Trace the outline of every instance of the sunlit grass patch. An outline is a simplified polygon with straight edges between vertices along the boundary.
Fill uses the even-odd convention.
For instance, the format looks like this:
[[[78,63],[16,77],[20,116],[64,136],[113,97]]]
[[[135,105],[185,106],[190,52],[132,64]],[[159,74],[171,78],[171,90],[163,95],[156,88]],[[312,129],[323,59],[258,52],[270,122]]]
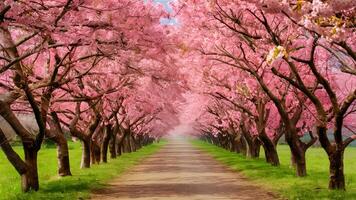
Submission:
[[[116,177],[132,166],[136,164],[141,160],[157,151],[161,147],[167,143],[164,140],[159,143],[155,143],[151,145],[144,147],[136,152],[124,154],[116,159],[109,160],[107,164],[94,165],[89,169],[80,169],[81,151],[80,143],[69,142],[71,171],[74,176],[61,178],[62,177],[57,176],[57,169],[56,148],[44,148],[40,150],[38,158],[38,163],[40,183],[40,189],[38,192],[22,193],[20,187],[20,177],[1,151],[0,156],[0,199],[21,199],[25,200],[52,199],[63,199],[67,200],[72,199],[84,199],[88,197],[91,189],[98,188],[104,185],[105,181]],[[23,157],[22,147],[16,145],[15,150]]]
[[[346,149],[344,158],[345,162],[346,192],[340,191],[331,191],[327,189],[328,185],[328,161],[325,152],[320,148],[310,148],[307,152],[307,177],[296,177],[294,170],[290,166],[290,151],[287,145],[280,145],[277,147],[280,158],[281,165],[278,167],[274,167],[268,164],[264,160],[264,153],[261,151],[261,159],[247,159],[242,156],[199,140],[195,140],[191,142],[199,148],[211,154],[214,158],[238,171],[256,183],[268,189],[276,192],[289,199],[356,199],[356,147],[350,147]]]

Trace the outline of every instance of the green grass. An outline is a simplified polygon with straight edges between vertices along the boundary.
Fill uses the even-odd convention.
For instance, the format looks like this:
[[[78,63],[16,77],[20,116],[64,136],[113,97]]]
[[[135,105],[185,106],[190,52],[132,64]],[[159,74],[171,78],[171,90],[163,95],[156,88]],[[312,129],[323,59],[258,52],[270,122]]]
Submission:
[[[145,157],[152,154],[165,144],[165,142],[155,143],[141,149],[136,152],[124,154],[116,159],[111,160],[106,164],[102,164],[93,166],[89,169],[80,169],[81,148],[79,143],[73,143],[69,143],[70,153],[70,159],[71,169],[73,176],[61,178],[57,176],[57,170],[56,149],[49,146],[42,149],[39,153],[38,161],[40,184],[40,190],[37,192],[22,193],[20,187],[20,177],[5,157],[4,153],[0,149],[0,199],[24,199],[28,200],[51,199],[63,199],[67,200],[72,199],[84,199],[89,197],[90,191],[95,188],[99,188],[103,186],[105,182],[121,174],[126,170],[137,163]],[[22,151],[21,147],[17,146],[14,149],[22,155]]]
[[[209,153],[215,158],[235,170],[240,172],[254,182],[269,190],[273,191],[288,199],[356,199],[356,148],[350,147],[346,149],[344,158],[345,164],[345,172],[347,189],[346,192],[340,191],[330,191],[327,189],[328,183],[328,161],[325,152],[320,148],[312,148],[307,151],[307,170],[308,176],[301,178],[295,176],[295,172],[290,166],[290,152],[288,146],[284,145],[278,145],[278,151],[280,158],[281,166],[277,167],[273,167],[265,162],[263,152],[261,152],[261,159],[247,159],[240,155],[236,154],[202,141],[196,140],[191,142],[199,148]]]

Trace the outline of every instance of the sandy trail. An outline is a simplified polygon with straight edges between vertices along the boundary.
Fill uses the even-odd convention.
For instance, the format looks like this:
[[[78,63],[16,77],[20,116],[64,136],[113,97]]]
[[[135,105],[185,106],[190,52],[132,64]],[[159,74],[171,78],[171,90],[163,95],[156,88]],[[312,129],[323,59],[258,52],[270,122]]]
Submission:
[[[170,138],[168,144],[158,152],[130,170],[126,173],[108,184],[104,189],[94,191],[92,195],[92,199],[97,200],[112,200],[116,199],[125,200],[165,200],[169,199],[176,200],[214,200],[216,199],[223,200],[249,199],[258,200],[277,199],[274,195],[254,185],[237,173],[231,170],[219,163],[210,156],[198,149],[194,147],[186,140],[182,138]]]

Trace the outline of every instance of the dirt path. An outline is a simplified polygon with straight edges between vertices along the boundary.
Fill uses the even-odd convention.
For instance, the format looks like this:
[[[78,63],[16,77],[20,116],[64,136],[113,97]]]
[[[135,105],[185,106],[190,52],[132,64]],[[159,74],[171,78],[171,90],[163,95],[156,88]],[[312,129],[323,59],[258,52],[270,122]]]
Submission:
[[[112,200],[116,199],[125,200],[166,200],[170,199],[175,200],[193,200],[236,199],[266,200],[276,198],[270,193],[265,191],[249,182],[237,173],[232,171],[218,162],[208,155],[192,146],[189,142],[183,139],[176,138],[170,140],[168,144],[157,153],[147,159],[119,178],[113,181],[104,189],[96,191],[92,194],[92,199],[97,200]]]

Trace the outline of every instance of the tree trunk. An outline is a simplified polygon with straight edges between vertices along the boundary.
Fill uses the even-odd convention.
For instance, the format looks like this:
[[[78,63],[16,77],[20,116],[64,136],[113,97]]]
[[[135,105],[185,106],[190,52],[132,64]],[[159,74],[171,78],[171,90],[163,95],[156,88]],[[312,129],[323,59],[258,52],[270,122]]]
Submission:
[[[345,182],[343,160],[344,152],[344,148],[346,147],[338,147],[337,144],[331,144],[328,137],[327,136],[327,127],[323,126],[317,126],[317,133],[319,137],[319,141],[324,150],[327,152],[329,160],[329,189],[332,190],[345,190]]]
[[[58,175],[61,176],[71,176],[69,156],[68,144],[67,140],[64,135],[63,131],[59,122],[58,116],[55,112],[51,112],[52,120],[48,121],[50,128],[51,129],[46,131],[46,136],[56,144],[57,148],[58,169]]]
[[[211,144],[213,144],[213,142],[210,136],[206,135],[208,136],[205,136],[207,142]]]
[[[248,155],[247,154],[247,147],[246,142],[247,144],[246,140],[243,135],[241,135],[237,137],[234,142],[235,142],[236,153],[237,152],[238,152],[242,154],[244,156]]]
[[[230,143],[230,147],[231,145],[230,150],[231,152],[240,153],[241,153],[241,146],[239,146],[239,144],[237,140],[238,139],[233,139]]]
[[[259,140],[255,139],[254,140],[250,142],[252,143],[248,143],[248,152],[247,156],[251,158],[259,158],[260,150],[261,142],[260,144]]]
[[[9,143],[6,137],[0,127],[0,144],[1,148],[5,154],[10,163],[11,163],[18,173],[22,176],[22,174],[26,173],[27,169],[26,164],[21,158],[13,149]]]
[[[109,144],[110,158],[113,159],[117,157],[116,140],[117,135],[115,133],[111,135]]]
[[[96,141],[91,141],[90,148],[90,152],[91,150],[90,154],[91,158],[90,157],[91,164],[100,164],[100,155],[101,155],[100,151],[100,147],[97,143]]]
[[[233,136],[229,136],[225,139],[227,139],[229,151],[234,152],[235,152],[239,151],[238,153],[240,153],[240,148],[236,146],[238,145],[237,144],[234,137]]]
[[[123,150],[123,144],[118,144],[117,149],[117,155],[120,156],[121,156],[123,152],[122,148]]]
[[[291,150],[291,156],[290,165],[291,167],[296,168],[296,160]]]
[[[58,175],[63,177],[64,176],[71,176],[70,164],[69,157],[69,153],[67,140],[66,140],[63,135],[63,138],[59,139],[57,145],[57,150],[58,168]]]
[[[96,163],[99,164],[101,160],[101,150],[100,146],[96,145],[95,146],[94,151],[95,155]]]
[[[124,136],[121,136],[117,138],[117,142],[116,146],[117,150],[117,155],[119,156],[123,155],[121,154],[124,153],[124,148],[123,150],[124,142]]]
[[[287,129],[290,130],[286,132],[285,137],[291,151],[291,164],[296,170],[296,175],[299,177],[303,177],[307,175],[306,164],[306,160],[305,155],[308,148],[309,148],[316,142],[317,138],[313,136],[312,132],[310,131],[309,133],[311,137],[311,139],[308,143],[304,143],[304,142],[300,140],[300,138],[297,133],[297,132],[292,129]]]
[[[330,165],[329,168],[330,177],[329,182],[329,189],[332,189],[345,190],[345,185],[344,168],[343,159],[344,149],[340,150],[336,150],[332,152],[329,156]]]
[[[101,147],[101,159],[103,163],[107,163],[107,158],[108,148],[110,140],[112,133],[112,129],[110,125],[108,125],[107,124],[106,129],[104,133],[103,141]]]
[[[139,135],[136,140],[137,140],[136,145],[137,149],[141,149],[143,145],[143,136],[141,135]]]
[[[37,156],[38,152],[32,148],[28,147],[25,145],[24,144],[25,162],[27,167],[27,171],[24,174],[23,173],[21,178],[22,182],[21,187],[22,185],[22,191],[25,192],[32,191],[30,190],[38,191],[39,187],[38,171],[37,166]]]
[[[130,146],[131,150],[130,148],[131,152],[135,152],[137,149],[136,141],[135,140],[133,136],[129,136],[129,140]]]
[[[126,153],[125,151],[125,147],[124,143],[120,145],[120,155]]]
[[[299,177],[303,177],[307,175],[306,166],[305,154],[305,150],[298,150],[300,151],[298,156],[294,155],[293,158],[294,156],[296,171],[296,175]]]
[[[82,141],[82,153],[81,168],[90,168],[90,142],[88,141]]]
[[[265,153],[266,159],[267,162],[269,163],[273,166],[278,166],[280,165],[279,160],[279,158],[277,152],[275,148],[267,147],[264,146]]]
[[[218,137],[215,136],[211,134],[211,139],[212,137],[213,143],[211,143],[217,146],[219,146],[219,144]]]
[[[124,149],[124,153],[131,153],[131,146],[129,138],[129,135],[127,135],[124,139],[123,145]]]
[[[270,163],[273,166],[279,166],[280,164],[278,154],[275,146],[271,140],[265,135],[261,135],[263,136],[260,136],[265,153],[266,162]]]
[[[223,144],[222,146],[221,140],[220,133],[218,133],[216,139],[216,143],[217,141],[216,145],[219,147],[223,147]]]
[[[247,129],[245,123],[241,123],[240,126],[242,132],[242,136],[243,136],[246,142],[247,146],[247,157],[254,158],[258,158],[260,153],[260,149],[261,143],[258,138],[259,137],[253,136],[247,131]]]
[[[110,138],[106,139],[104,139],[103,144],[102,142],[101,153],[101,159],[103,163],[107,163],[107,156],[108,152],[109,140]]]
[[[295,166],[296,172],[296,176],[301,177],[303,177],[307,175],[306,164],[305,154],[308,147],[300,141],[297,141],[297,144],[293,143],[288,143],[291,150],[291,163],[294,168]]]
[[[66,139],[64,136],[65,135],[58,135],[58,134],[49,138],[53,141],[54,141],[57,147],[57,151],[58,169],[58,175],[63,177],[64,176],[70,176],[72,175],[70,169],[69,153],[67,140]]]

